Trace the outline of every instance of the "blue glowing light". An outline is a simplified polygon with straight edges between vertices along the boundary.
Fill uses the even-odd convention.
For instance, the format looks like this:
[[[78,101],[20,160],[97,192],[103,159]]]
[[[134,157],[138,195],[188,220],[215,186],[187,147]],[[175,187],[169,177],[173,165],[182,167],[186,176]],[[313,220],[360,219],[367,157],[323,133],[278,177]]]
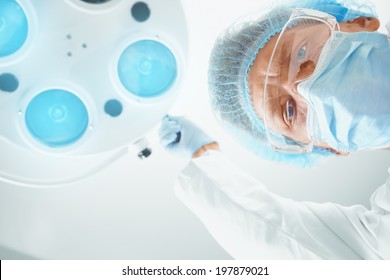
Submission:
[[[160,96],[168,90],[173,84],[177,76],[177,64],[174,56],[170,50],[164,45],[156,41],[150,40],[142,40],[134,43],[127,48],[121,55],[118,65],[118,73],[121,82],[128,91],[133,94],[140,97],[148,98]]]
[[[25,116],[26,125],[32,136],[45,145],[52,147],[62,147],[73,143],[80,139],[87,129],[88,123],[88,112],[83,102],[76,95],[64,90],[55,89],[45,91],[34,97],[28,105]]]
[[[15,0],[0,0],[0,58],[8,56],[14,53],[21,48],[26,40],[28,33],[28,24],[26,16],[23,10]]]

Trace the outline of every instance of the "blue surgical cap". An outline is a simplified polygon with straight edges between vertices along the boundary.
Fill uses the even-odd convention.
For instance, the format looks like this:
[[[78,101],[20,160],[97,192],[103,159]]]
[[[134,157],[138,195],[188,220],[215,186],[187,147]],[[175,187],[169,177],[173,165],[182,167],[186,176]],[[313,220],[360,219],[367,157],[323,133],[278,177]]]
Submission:
[[[372,3],[354,0],[348,1],[326,0],[295,0],[275,5],[261,16],[248,17],[235,23],[226,30],[217,38],[210,56],[208,78],[211,105],[216,117],[225,128],[234,135],[237,140],[252,152],[266,159],[287,163],[303,167],[312,166],[320,159],[332,155],[330,151],[315,147],[310,154],[285,154],[274,151],[269,143],[268,143],[263,122],[255,112],[249,92],[247,82],[247,77],[249,70],[259,51],[269,40],[273,36],[280,32],[295,8],[305,8],[317,10],[331,14],[340,22],[352,20],[360,16],[377,17]]]

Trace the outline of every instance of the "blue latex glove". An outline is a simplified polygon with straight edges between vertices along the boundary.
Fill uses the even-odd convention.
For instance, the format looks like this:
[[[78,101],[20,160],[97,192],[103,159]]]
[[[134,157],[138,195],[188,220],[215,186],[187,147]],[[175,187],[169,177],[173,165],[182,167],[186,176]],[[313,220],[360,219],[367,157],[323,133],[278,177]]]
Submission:
[[[184,117],[165,116],[162,121],[159,131],[160,142],[163,147],[173,154],[185,157],[191,157],[196,152],[203,146],[214,142],[216,142],[192,122]]]

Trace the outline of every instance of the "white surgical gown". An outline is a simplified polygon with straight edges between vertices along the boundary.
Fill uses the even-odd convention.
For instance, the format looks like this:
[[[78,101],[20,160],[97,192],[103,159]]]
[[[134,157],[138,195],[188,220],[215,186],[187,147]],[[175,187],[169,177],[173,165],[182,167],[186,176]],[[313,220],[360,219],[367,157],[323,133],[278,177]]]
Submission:
[[[237,259],[390,259],[390,179],[376,190],[371,197],[371,210],[359,205],[346,207],[333,203],[298,202],[293,200],[281,197],[267,190],[265,186],[237,167],[221,153],[216,151],[211,151],[206,155],[191,161],[179,176],[176,186],[176,194],[201,220],[213,236],[230,255]]]

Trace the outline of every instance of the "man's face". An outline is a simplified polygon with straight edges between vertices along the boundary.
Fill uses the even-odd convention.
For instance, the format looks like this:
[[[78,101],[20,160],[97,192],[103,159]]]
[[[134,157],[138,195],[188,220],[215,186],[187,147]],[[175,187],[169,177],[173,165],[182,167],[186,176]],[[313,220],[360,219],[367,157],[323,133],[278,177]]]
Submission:
[[[267,127],[294,140],[304,143],[310,142],[307,130],[306,117],[308,109],[306,102],[298,92],[297,87],[300,81],[308,77],[313,73],[322,50],[330,35],[330,28],[324,24],[314,24],[298,26],[297,30],[292,29],[284,32],[277,45],[269,70],[266,98],[264,100],[264,84],[271,56],[280,34],[278,34],[272,37],[259,52],[248,74],[248,83],[250,92],[253,102],[255,111],[263,121],[266,117]],[[379,21],[376,19],[360,17],[353,21],[340,24],[340,30],[346,32],[375,31],[379,26]],[[326,143],[314,143],[318,146],[326,147]]]

